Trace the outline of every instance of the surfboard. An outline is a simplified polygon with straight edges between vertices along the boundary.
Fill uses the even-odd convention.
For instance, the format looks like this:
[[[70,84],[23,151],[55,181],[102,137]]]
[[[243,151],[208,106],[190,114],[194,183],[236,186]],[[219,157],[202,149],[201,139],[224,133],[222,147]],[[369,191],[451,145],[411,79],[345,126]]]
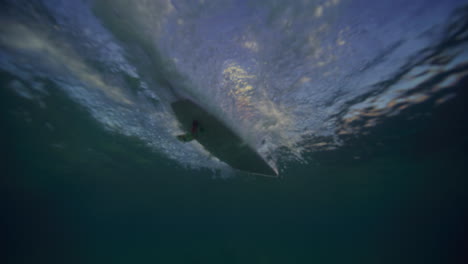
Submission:
[[[277,177],[276,171],[254,150],[242,141],[240,137],[236,135],[233,131],[212,115],[196,104],[189,100],[180,100],[171,104],[173,110],[180,123],[181,127],[184,131],[191,131],[193,119],[198,121],[200,130],[193,139],[197,141],[210,153],[233,168],[242,171],[264,176]],[[189,141],[193,138],[188,138],[190,133],[178,136],[179,140],[184,141]]]

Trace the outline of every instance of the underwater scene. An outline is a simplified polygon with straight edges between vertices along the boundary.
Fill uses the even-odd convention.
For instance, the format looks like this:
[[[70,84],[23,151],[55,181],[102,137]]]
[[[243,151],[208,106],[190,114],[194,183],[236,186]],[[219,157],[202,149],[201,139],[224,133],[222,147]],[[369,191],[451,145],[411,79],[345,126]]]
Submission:
[[[458,0],[376,0],[14,0],[0,0],[0,11],[1,203],[3,210],[1,219],[7,263],[468,263],[468,1]]]

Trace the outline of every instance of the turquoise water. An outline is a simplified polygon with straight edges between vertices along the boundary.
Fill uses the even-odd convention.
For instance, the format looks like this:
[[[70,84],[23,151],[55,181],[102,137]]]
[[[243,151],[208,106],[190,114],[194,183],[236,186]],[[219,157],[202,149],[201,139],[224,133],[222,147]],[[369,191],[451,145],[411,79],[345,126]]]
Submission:
[[[286,1],[189,3],[161,1],[110,2],[106,1],[5,1],[1,16],[0,38],[1,176],[2,233],[8,263],[466,263],[467,223],[468,219],[466,166],[467,158],[467,19],[463,1],[430,2],[415,1],[410,4],[357,1],[305,1],[293,4]],[[265,178],[234,170],[210,156],[197,144],[182,144],[174,138],[182,131],[169,105],[179,99],[189,99],[204,107],[231,129],[281,174],[276,178]]]

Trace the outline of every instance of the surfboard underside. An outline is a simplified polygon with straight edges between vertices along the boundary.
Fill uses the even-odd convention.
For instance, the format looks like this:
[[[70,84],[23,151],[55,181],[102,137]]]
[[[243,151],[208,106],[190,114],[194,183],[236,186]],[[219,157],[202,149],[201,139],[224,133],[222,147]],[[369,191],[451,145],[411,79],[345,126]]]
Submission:
[[[201,130],[195,138],[203,147],[213,155],[233,168],[239,170],[263,176],[277,177],[277,173],[260,157],[258,153],[248,146],[232,131],[220,121],[200,107],[189,100],[181,100],[171,104],[172,108],[182,127],[186,131],[191,131],[191,127],[193,120],[198,120]]]

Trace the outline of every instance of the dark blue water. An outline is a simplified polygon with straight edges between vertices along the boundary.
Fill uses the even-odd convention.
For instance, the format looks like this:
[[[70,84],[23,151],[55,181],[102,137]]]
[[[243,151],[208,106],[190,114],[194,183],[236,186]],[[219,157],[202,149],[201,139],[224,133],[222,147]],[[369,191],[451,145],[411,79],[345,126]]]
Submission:
[[[468,181],[466,176],[468,156],[466,32],[466,9],[456,9],[463,1],[444,2],[435,8],[418,0],[403,10],[401,2],[390,7],[370,3],[331,1],[296,4],[268,1],[257,4],[237,0],[226,6],[212,2],[205,9],[191,2],[138,1],[126,8],[126,1],[118,1],[111,7],[107,1],[45,1],[40,4],[24,1],[6,1],[0,19],[0,67],[1,224],[6,263],[466,263],[468,243]],[[227,125],[237,124],[235,132],[280,170],[280,178],[267,178],[231,170],[210,157],[197,146],[180,143],[173,136],[180,132],[175,118],[167,106],[179,98],[189,98],[204,106]],[[330,53],[325,52],[329,43],[350,48]],[[390,13],[401,11],[399,19],[386,22],[385,9]],[[306,31],[323,22],[328,25],[325,31]],[[179,64],[166,62],[167,57],[178,57]],[[400,23],[409,25],[407,30],[399,29]],[[144,35],[131,33],[137,27]],[[349,28],[340,28],[346,22]]]
[[[213,179],[210,171],[185,169],[145,147],[141,141],[105,131],[80,107],[74,104],[58,89],[51,87],[51,96],[44,100],[49,108],[43,109],[2,89],[2,203],[2,220],[8,263],[155,263],[311,263],[463,263],[467,240],[467,204],[466,180],[467,143],[466,92],[461,85],[459,98],[430,112],[430,116],[414,121],[394,119],[365,137],[352,140],[349,147],[337,151],[309,154],[314,163],[307,165],[291,164],[282,178],[276,179],[240,175],[230,179]],[[47,122],[55,123],[53,130],[46,126]],[[2,82],[10,77],[2,74]]]

